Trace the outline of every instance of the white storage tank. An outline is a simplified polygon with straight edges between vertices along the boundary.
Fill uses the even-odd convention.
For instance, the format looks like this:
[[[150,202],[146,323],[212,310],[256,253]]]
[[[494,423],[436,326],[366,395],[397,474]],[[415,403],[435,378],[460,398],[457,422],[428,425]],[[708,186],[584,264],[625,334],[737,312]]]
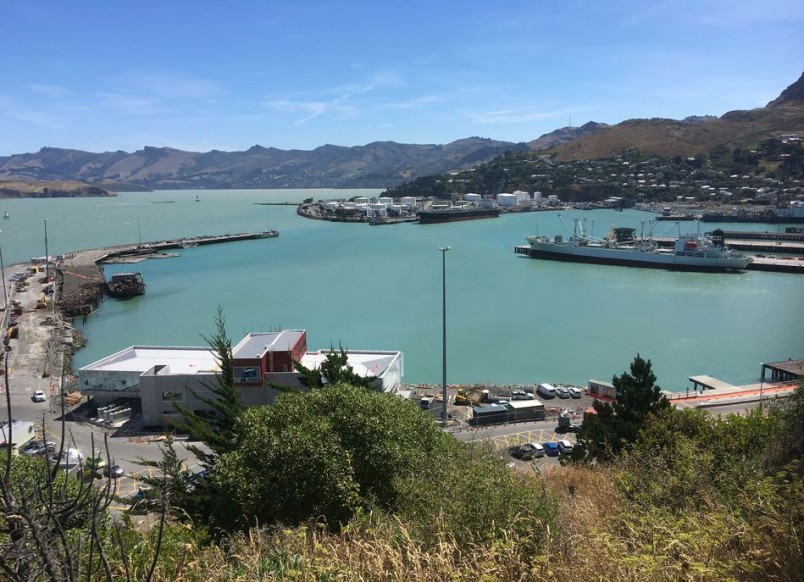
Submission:
[[[368,209],[367,215],[371,218],[376,218],[381,217],[383,218],[387,216],[387,206],[384,204],[371,204]]]
[[[402,197],[400,200],[400,205],[401,205],[406,208],[414,208],[416,205],[416,198],[411,196],[405,196],[407,197]]]
[[[474,193],[468,193],[464,195],[464,199],[467,201],[477,203],[481,200],[482,196],[480,194]]]
[[[364,204],[362,205],[368,204],[369,200],[367,197],[361,197],[363,196],[359,197],[355,197],[353,201],[356,205],[359,205]]]
[[[378,203],[389,205],[393,203],[393,199],[390,197],[379,197],[377,200]]]
[[[501,193],[497,195],[497,202],[499,206],[504,207],[516,206],[518,203],[518,198],[515,194],[509,193]]]
[[[327,210],[333,211],[337,209],[339,207],[340,203],[335,201],[329,201],[324,203],[324,208]]]

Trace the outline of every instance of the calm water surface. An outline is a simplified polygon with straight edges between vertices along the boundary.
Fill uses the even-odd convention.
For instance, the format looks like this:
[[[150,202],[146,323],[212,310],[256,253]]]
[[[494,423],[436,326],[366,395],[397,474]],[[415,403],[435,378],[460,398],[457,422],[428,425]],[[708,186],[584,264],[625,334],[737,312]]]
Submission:
[[[709,374],[736,384],[758,381],[760,362],[802,357],[804,346],[804,282],[800,276],[768,273],[708,274],[539,261],[514,254],[526,234],[555,234],[565,232],[556,213],[529,213],[473,222],[423,226],[415,224],[375,227],[310,221],[296,216],[294,206],[264,206],[254,202],[292,201],[379,193],[375,190],[237,190],[128,193],[107,199],[1,201],[10,218],[0,223],[0,240],[6,263],[44,255],[44,222],[46,217],[50,254],[109,245],[189,236],[279,229],[281,237],[182,250],[181,257],[106,267],[106,272],[141,270],[149,288],[145,296],[126,301],[107,300],[82,328],[89,345],[75,356],[79,367],[131,345],[202,345],[200,334],[210,334],[217,306],[223,307],[230,335],[236,340],[249,331],[305,328],[310,348],[397,349],[404,351],[406,382],[441,382],[441,256],[436,247],[451,246],[447,257],[448,382],[507,383],[554,381],[584,384],[591,378],[607,379],[626,370],[636,353],[652,360],[659,385],[670,390],[685,390],[690,375]],[[575,216],[588,219],[596,234],[605,234],[611,225],[637,226],[650,215],[634,211],[563,212],[566,221]],[[659,223],[655,235],[674,235],[677,226]],[[760,230],[777,227],[766,225],[740,225]]]

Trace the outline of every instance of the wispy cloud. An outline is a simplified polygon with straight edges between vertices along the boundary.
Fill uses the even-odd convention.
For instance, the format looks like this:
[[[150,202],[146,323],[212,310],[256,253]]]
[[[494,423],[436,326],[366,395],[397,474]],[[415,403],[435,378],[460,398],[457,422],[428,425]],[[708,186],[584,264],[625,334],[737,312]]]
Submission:
[[[302,116],[293,122],[293,126],[300,126],[318,117],[327,115],[342,118],[353,118],[359,116],[364,108],[369,106],[366,102],[358,98],[371,93],[375,93],[389,87],[399,87],[407,85],[396,72],[389,70],[383,70],[368,75],[364,81],[336,85],[318,90],[316,94],[330,97],[325,99],[290,99],[286,98],[267,100],[260,103],[264,108],[275,111],[297,113]]]
[[[151,115],[164,112],[167,109],[160,105],[158,100],[151,97],[146,97],[138,95],[120,93],[104,92],[100,92],[96,94],[99,100],[102,105],[111,108],[129,115]]]
[[[404,100],[381,103],[377,105],[377,109],[382,110],[413,110],[424,109],[430,105],[437,103],[444,102],[448,100],[446,96],[440,95],[430,95]]]
[[[522,109],[506,109],[465,113],[465,117],[476,123],[491,124],[513,124],[542,121],[550,119],[561,118],[573,113],[579,113],[585,111],[585,109],[579,108],[564,108],[564,109],[549,111],[537,111]]]
[[[109,80],[115,87],[122,87],[123,91],[128,93],[145,95],[162,99],[176,100],[183,99],[191,99],[199,101],[221,97],[225,94],[223,87],[217,82],[207,79],[195,78],[179,73],[167,73],[140,71],[130,71]]]
[[[54,99],[59,99],[67,97],[70,95],[70,91],[64,87],[47,84],[31,83],[26,86],[28,90],[38,95]]]
[[[296,101],[285,99],[264,101],[261,106],[275,111],[295,113],[300,113],[302,117],[294,121],[293,125],[298,126],[322,115],[337,115],[341,117],[353,117],[358,114],[358,107],[348,102],[355,97],[370,92],[374,87],[370,85],[364,86],[354,86],[340,87],[337,91],[333,89],[327,92],[339,93],[336,98],[325,101]]]

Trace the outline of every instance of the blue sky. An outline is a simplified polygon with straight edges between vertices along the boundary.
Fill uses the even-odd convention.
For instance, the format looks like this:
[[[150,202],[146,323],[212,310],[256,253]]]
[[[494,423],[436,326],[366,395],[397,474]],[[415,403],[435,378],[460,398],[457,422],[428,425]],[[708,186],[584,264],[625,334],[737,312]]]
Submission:
[[[191,151],[243,150],[253,145],[308,150],[326,144],[351,146],[386,140],[407,143],[444,143],[470,136],[526,142],[557,128],[592,121],[615,123],[634,117],[680,118],[763,106],[801,75],[804,65],[804,1],[735,2],[731,0],[665,1],[434,0],[405,2],[312,0],[154,1],[123,2],[91,0],[3,0],[0,22],[0,155],[36,151],[45,145],[90,151],[139,150],[145,145],[168,146]]]

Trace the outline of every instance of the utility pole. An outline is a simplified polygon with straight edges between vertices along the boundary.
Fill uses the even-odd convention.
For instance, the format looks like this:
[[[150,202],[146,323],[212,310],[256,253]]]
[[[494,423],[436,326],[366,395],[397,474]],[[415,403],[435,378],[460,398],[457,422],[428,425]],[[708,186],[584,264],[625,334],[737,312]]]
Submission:
[[[45,247],[45,265],[46,269],[45,274],[46,280],[50,281],[49,280],[49,256],[48,247],[47,224],[47,219],[43,219],[44,225],[44,231],[45,239],[44,237]]]
[[[447,383],[447,350],[446,317],[446,263],[445,261],[446,253],[451,247],[446,246],[437,248],[442,254],[442,423],[446,428],[448,421],[448,406]]]

